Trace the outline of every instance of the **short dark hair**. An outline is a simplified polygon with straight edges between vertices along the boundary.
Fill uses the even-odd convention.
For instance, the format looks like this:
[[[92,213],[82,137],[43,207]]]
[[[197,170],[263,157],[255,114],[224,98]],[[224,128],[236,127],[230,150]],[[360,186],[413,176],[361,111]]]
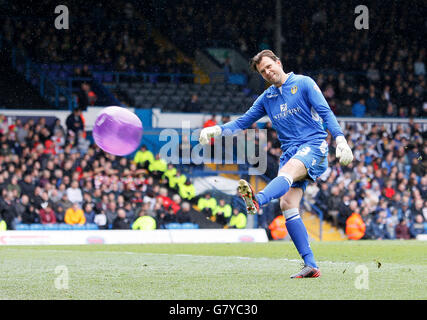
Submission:
[[[257,67],[256,69],[257,66],[261,61],[263,57],[268,57],[272,59],[273,61],[277,61],[281,59],[275,55],[272,50],[262,50],[262,51],[256,54],[250,61],[250,66],[253,71],[258,72]]]

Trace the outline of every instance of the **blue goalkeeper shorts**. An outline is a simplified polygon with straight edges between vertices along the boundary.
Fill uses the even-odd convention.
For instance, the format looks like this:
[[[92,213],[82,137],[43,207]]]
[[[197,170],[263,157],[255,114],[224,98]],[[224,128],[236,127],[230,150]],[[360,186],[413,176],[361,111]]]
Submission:
[[[319,140],[299,145],[301,146],[293,146],[289,148],[281,155],[280,160],[279,170],[292,158],[298,159],[303,162],[308,172],[308,176],[306,179],[294,182],[291,187],[296,188],[302,188],[304,192],[309,182],[313,182],[321,175],[325,172],[328,166],[328,145],[326,140]]]

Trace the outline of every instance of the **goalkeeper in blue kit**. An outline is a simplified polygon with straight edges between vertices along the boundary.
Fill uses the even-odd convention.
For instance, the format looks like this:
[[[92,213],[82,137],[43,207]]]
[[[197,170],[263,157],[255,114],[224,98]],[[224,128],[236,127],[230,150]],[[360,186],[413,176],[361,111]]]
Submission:
[[[233,135],[248,128],[255,122],[266,115],[268,115],[281,143],[282,152],[278,175],[257,195],[250,184],[244,180],[239,181],[238,191],[246,204],[248,213],[256,214],[260,207],[275,199],[280,199],[280,206],[286,221],[287,230],[292,240],[304,262],[304,267],[290,278],[311,278],[320,276],[320,270],[315,261],[309,242],[307,231],[301,219],[299,211],[300,203],[306,187],[310,181],[314,181],[328,168],[328,145],[326,141],[327,133],[324,128],[323,123],[337,142],[336,155],[342,165],[348,165],[353,159],[353,154],[335,117],[321,91],[313,79],[307,76],[284,72],[280,59],[271,50],[263,50],[251,59],[251,68],[262,76],[271,86],[262,93],[244,115],[235,120],[220,126],[207,127],[201,131],[199,139],[201,144],[209,144],[211,137]]]

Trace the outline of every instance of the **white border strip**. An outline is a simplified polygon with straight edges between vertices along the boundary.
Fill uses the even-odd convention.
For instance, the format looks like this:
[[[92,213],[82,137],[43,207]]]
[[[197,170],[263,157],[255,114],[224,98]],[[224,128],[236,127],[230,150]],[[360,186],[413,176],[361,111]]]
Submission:
[[[9,245],[71,245],[94,244],[157,244],[180,243],[228,243],[251,242],[268,242],[268,238],[264,229],[178,229],[176,230],[155,230],[151,231],[117,230],[89,230],[41,231],[5,231],[0,233],[0,246]]]

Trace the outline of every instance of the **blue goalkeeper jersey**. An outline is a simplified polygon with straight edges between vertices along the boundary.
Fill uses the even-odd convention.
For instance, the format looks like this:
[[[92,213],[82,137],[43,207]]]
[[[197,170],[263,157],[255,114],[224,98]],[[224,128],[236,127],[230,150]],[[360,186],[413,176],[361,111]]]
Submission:
[[[248,128],[255,122],[267,114],[271,120],[273,127],[277,132],[279,141],[281,142],[281,149],[285,151],[292,146],[297,146],[315,140],[324,139],[328,136],[323,126],[323,122],[334,138],[343,134],[342,130],[321,91],[313,79],[307,76],[294,74],[292,71],[280,89],[273,85],[264,91],[256,100],[248,111],[243,115],[237,119],[221,126],[223,135],[229,135]]]

